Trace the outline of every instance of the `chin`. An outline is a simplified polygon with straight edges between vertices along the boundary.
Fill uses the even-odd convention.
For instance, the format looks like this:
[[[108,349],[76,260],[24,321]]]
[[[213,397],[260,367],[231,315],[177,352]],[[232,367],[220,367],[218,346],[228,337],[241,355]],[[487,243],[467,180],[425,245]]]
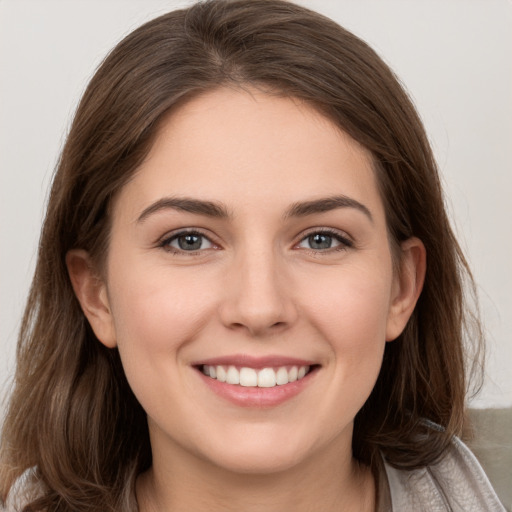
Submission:
[[[263,453],[261,449],[242,453],[238,451],[231,456],[219,458],[214,462],[217,466],[227,471],[238,474],[253,475],[267,475],[279,473],[291,470],[301,462],[301,458],[294,454],[287,453],[267,452]]]
[[[229,472],[243,474],[262,475],[282,472],[289,470],[303,462],[308,456],[309,451],[307,446],[301,446],[288,435],[286,442],[273,436],[272,440],[260,435],[248,432],[246,439],[233,439],[229,442],[219,443],[212,447],[205,454],[212,464]]]

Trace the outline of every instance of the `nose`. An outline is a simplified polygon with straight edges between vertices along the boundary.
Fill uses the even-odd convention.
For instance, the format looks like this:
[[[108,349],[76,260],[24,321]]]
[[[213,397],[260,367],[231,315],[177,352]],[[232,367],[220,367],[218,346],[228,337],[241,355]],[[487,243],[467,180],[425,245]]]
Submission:
[[[283,263],[279,264],[279,258],[273,254],[271,250],[242,255],[236,259],[226,276],[224,298],[220,308],[221,320],[226,327],[245,331],[253,337],[262,337],[280,332],[292,325],[298,315],[291,291],[291,282],[287,277],[287,273]]]

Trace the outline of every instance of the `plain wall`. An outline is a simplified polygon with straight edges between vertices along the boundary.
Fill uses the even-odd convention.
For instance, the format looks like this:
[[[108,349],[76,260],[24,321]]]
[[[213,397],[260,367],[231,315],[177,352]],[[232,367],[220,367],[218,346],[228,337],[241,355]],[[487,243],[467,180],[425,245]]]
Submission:
[[[416,104],[427,128],[439,163],[447,193],[447,206],[473,269],[479,292],[488,341],[487,378],[482,393],[471,405],[482,407],[512,405],[512,202],[509,197],[512,190],[512,3],[507,0],[309,0],[302,3],[328,15],[369,42],[402,79]],[[0,0],[0,355],[0,392],[5,392],[13,372],[16,337],[35,262],[38,238],[51,176],[78,100],[94,70],[108,51],[125,35],[144,21],[188,2],[153,0],[32,0]]]

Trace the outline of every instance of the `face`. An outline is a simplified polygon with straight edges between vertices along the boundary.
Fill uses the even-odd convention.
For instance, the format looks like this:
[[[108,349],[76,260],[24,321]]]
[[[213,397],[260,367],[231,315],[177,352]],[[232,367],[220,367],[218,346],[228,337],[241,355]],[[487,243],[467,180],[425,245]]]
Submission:
[[[188,102],[164,122],[152,150],[132,180],[121,191],[114,204],[110,247],[100,297],[105,310],[90,320],[101,342],[118,347],[130,386],[147,413],[154,454],[190,458],[240,472],[280,471],[335,449],[350,452],[353,419],[369,395],[379,374],[385,343],[400,334],[413,306],[404,303],[408,288],[402,276],[394,274],[384,212],[368,152],[314,110],[296,100],[221,88]]]

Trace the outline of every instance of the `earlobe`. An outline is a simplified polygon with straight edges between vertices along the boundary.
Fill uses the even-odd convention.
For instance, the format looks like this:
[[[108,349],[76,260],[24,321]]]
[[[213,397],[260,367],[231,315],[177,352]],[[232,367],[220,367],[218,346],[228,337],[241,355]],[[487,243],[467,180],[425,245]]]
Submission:
[[[386,332],[386,341],[391,341],[397,338],[401,334],[413,312],[422,290],[425,277],[426,267],[426,251],[424,245],[418,238],[412,237],[401,244],[401,258],[399,270],[395,276]]]
[[[112,348],[116,347],[116,339],[113,319],[108,299],[107,290],[105,283],[99,276],[92,263],[89,255],[85,250],[70,250],[66,255],[66,263],[73,289],[82,309],[92,328],[97,338],[107,347]]]

